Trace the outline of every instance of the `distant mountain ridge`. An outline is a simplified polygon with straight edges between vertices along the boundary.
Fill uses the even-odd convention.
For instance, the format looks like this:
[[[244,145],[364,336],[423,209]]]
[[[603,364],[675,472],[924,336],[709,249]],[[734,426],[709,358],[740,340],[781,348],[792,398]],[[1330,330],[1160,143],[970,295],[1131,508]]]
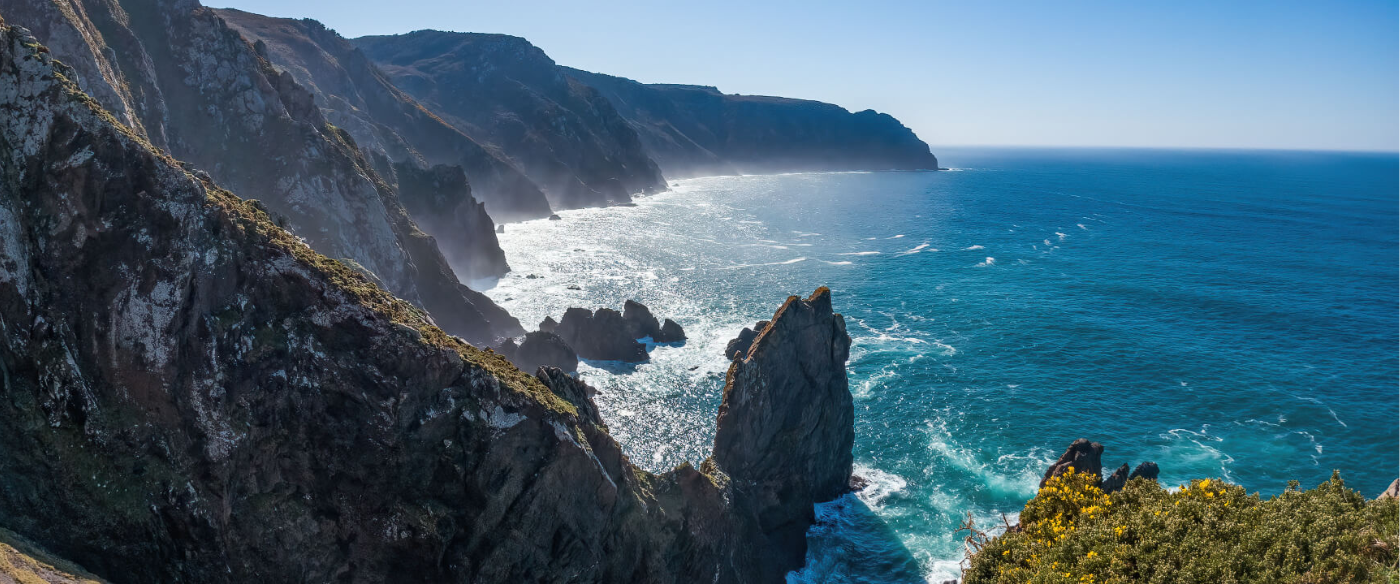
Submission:
[[[667,174],[675,177],[782,172],[848,170],[936,170],[939,164],[927,145],[892,116],[870,110],[853,112],[825,102],[768,96],[729,95],[712,86],[640,83],[629,79],[565,67],[565,72],[603,93],[636,130],[650,154]]]
[[[504,35],[444,32],[425,30],[400,35],[363,37],[351,40],[399,87],[455,127],[478,140],[494,144],[545,192],[554,208],[563,209],[629,202],[633,194],[664,190],[666,182],[655,162],[647,155],[634,129],[599,92],[571,77],[541,50],[521,38]]]

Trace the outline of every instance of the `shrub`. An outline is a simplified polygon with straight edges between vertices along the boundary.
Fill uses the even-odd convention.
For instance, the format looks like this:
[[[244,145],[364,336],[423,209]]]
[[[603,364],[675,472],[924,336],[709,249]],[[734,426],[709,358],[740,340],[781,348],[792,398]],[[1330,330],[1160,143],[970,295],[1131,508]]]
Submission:
[[[972,539],[975,549],[964,577],[965,584],[1006,583],[1270,583],[1317,584],[1351,582],[1397,583],[1400,513],[1395,499],[1369,500],[1345,486],[1338,473],[1315,489],[1301,492],[1294,481],[1283,494],[1264,500],[1238,486],[1211,479],[1196,480],[1171,493],[1153,481],[1134,479],[1121,491],[1108,495],[1099,490],[1096,477],[1071,471],[1050,480],[1025,507],[1021,526],[991,540]]]

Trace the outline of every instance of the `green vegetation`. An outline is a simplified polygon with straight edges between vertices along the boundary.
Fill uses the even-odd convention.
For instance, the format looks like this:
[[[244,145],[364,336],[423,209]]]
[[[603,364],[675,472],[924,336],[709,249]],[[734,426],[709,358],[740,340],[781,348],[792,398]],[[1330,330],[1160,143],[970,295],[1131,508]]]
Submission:
[[[8,530],[0,529],[0,582],[13,582],[20,584],[101,584],[97,578],[76,565],[61,559],[54,557],[27,540]]]
[[[1133,479],[1122,491],[1104,495],[1095,476],[1071,472],[1050,480],[1024,508],[1021,527],[992,540],[975,531],[968,539],[972,553],[964,584],[1010,583],[1226,583],[1315,584],[1353,582],[1397,583],[1399,509],[1395,499],[1369,500],[1346,487],[1338,474],[1312,490],[1300,491],[1294,481],[1284,493],[1265,500],[1241,487],[1210,479],[1195,481],[1172,493],[1151,480]]]

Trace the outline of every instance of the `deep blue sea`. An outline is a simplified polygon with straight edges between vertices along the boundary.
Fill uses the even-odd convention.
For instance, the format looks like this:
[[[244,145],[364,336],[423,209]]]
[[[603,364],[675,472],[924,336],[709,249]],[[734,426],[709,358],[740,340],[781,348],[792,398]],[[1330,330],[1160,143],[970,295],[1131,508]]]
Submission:
[[[635,463],[658,472],[708,455],[726,363],[720,350],[742,327],[770,317],[786,296],[829,285],[854,341],[849,371],[856,407],[856,465],[873,487],[818,508],[821,523],[811,530],[808,567],[788,578],[795,582],[936,582],[956,576],[962,552],[955,528],[968,512],[984,527],[1014,515],[1034,493],[1040,473],[1075,437],[1103,442],[1105,467],[1155,460],[1166,485],[1215,476],[1267,495],[1280,492],[1291,478],[1313,487],[1339,468],[1347,484],[1373,497],[1400,473],[1397,337],[1397,155],[1352,153],[1062,149],[950,149],[938,151],[944,172],[806,174],[688,179],[633,206],[562,212],[563,220],[509,224],[500,239],[514,271],[487,292],[530,327],[570,306],[620,306],[630,297],[683,324],[692,339],[682,347],[655,346],[646,365],[584,363],[580,374],[603,391],[597,398],[607,422]]]

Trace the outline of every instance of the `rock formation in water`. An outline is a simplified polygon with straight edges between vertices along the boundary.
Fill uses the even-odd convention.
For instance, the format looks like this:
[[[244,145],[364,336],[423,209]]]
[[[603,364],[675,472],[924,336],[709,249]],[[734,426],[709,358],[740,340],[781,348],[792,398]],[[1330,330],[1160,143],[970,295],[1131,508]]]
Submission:
[[[1129,464],[1124,464],[1118,468],[1109,477],[1103,477],[1102,456],[1104,449],[1102,444],[1081,438],[1074,441],[1066,450],[1059,459],[1048,467],[1040,484],[1041,488],[1053,477],[1063,474],[1071,467],[1079,474],[1090,474],[1100,477],[1099,486],[1105,492],[1113,492],[1121,489],[1132,479],[1140,478],[1156,481],[1159,473],[1158,465],[1150,461],[1141,463],[1129,474]]]
[[[854,411],[845,366],[851,342],[842,317],[832,312],[830,291],[823,286],[806,299],[790,297],[746,351],[731,362],[718,415],[713,461],[728,475],[736,492],[743,494],[767,542],[766,550],[786,566],[801,566],[806,552],[806,531],[815,519],[812,502],[832,499],[849,489],[851,479]],[[782,574],[771,574],[768,579],[776,582]]]
[[[567,372],[576,371],[578,363],[577,354],[562,338],[552,332],[540,330],[527,333],[517,345],[515,339],[507,339],[496,351],[506,358],[523,371],[535,371],[542,366],[555,367]]]
[[[657,343],[672,343],[686,340],[685,334],[681,326],[667,317],[662,325],[645,305],[629,299],[624,302],[623,318],[626,322],[633,338],[641,338],[648,337]]]
[[[351,40],[390,77],[393,83],[457,129],[479,141],[493,144],[542,189],[557,210],[629,201],[633,194],[665,190],[666,183],[658,167],[646,154],[635,131],[598,92],[564,73],[544,52],[523,39],[506,35],[455,33],[424,30],[401,35],[363,37]]]
[[[760,333],[767,328],[769,321],[758,321],[753,328],[744,328],[736,338],[728,342],[725,351],[725,356],[731,360],[747,354],[753,343]]]
[[[462,285],[431,237],[420,231],[399,202],[398,193],[379,177],[346,132],[326,122],[312,95],[285,72],[278,72],[245,40],[212,11],[191,0],[0,0],[0,14],[13,24],[30,26],[39,42],[56,41],[53,56],[72,67],[72,79],[137,137],[205,172],[222,186],[257,197],[280,223],[321,253],[350,261],[369,272],[391,292],[427,310],[438,325],[478,344],[524,332],[518,322],[484,296]]]
[[[76,70],[60,64],[27,32],[0,23],[0,204],[0,490],[0,524],[118,584],[130,582],[781,582],[783,573],[800,565],[802,539],[815,503],[836,496],[850,476],[851,398],[843,376],[849,341],[824,289],[805,301],[791,297],[728,379],[713,459],[656,476],[633,467],[609,435],[582,382],[550,367],[528,376],[500,357],[467,345],[432,325],[418,308],[387,293],[357,271],[318,253],[282,228],[259,204],[237,198],[200,172],[180,165],[78,88]]]
[[[216,12],[262,52],[277,68],[289,72],[296,81],[311,91],[330,122],[349,131],[361,148],[381,154],[393,162],[427,168],[436,165],[461,166],[471,181],[472,192],[498,222],[545,217],[551,212],[543,193],[490,144],[483,146],[446,122],[392,84],[384,74],[363,53],[344,38],[315,20],[275,18],[224,8]],[[456,207],[438,207],[423,213],[413,207],[406,193],[401,196],[416,222],[438,239],[450,261],[454,256],[446,242],[452,235],[452,223],[440,226],[430,218],[435,214],[451,218]],[[459,228],[470,230],[476,226],[464,221]],[[471,205],[469,198],[460,205]]]
[[[669,177],[808,171],[861,170],[934,170],[939,164],[926,143],[892,116],[868,110],[853,113],[838,106],[814,101],[762,96],[726,95],[713,87],[686,85],[644,84],[623,78],[566,68],[567,74],[600,91],[637,132],[647,152]]]
[[[588,359],[629,362],[642,362],[648,359],[645,345],[637,341],[623,315],[615,310],[604,308],[592,311],[582,308],[568,308],[556,326],[551,327],[548,321],[541,323],[540,330],[545,331],[548,327],[574,349],[579,357]]]

